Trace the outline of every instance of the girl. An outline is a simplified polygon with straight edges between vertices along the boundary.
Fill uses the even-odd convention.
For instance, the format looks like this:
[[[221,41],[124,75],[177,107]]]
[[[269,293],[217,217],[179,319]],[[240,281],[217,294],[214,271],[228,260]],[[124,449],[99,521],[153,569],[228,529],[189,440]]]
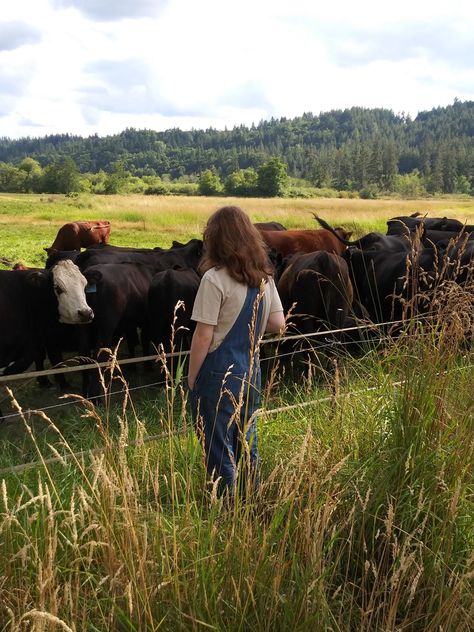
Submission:
[[[197,322],[191,345],[188,384],[190,389],[193,418],[204,445],[208,474],[219,479],[219,489],[233,495],[237,480],[237,469],[242,456],[244,472],[250,477],[249,484],[255,489],[258,484],[258,460],[255,412],[258,408],[260,395],[260,368],[258,358],[257,341],[264,332],[282,332],[285,323],[282,306],[272,276],[272,270],[262,238],[247,216],[239,207],[227,206],[218,210],[209,218],[204,234],[205,255],[199,267],[203,275],[194,304],[192,319]]]

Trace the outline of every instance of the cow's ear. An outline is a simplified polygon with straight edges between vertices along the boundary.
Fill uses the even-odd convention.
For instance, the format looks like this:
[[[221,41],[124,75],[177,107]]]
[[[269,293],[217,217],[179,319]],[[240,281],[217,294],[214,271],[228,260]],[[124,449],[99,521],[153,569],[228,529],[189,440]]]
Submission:
[[[351,239],[349,238],[353,235],[353,231],[347,231],[346,236],[346,240]]]
[[[30,271],[26,276],[27,283],[34,287],[40,288],[45,286],[47,279],[47,275],[42,271]]]
[[[86,278],[89,286],[90,285],[95,284],[101,281],[102,277],[102,272],[99,270],[86,270],[82,273]]]

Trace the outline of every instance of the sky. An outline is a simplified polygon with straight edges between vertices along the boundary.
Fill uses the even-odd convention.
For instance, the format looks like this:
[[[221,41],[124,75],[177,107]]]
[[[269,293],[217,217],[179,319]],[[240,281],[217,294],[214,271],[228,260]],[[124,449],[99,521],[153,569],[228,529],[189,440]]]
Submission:
[[[474,6],[471,0],[398,0],[392,3],[379,0],[64,0],[3,0],[0,12],[0,136],[14,138],[61,133],[105,136],[128,128],[162,130],[178,127],[182,129],[224,129],[282,117],[293,118],[309,111],[313,114],[356,106],[371,108],[380,107],[415,117],[418,112],[474,98]]]

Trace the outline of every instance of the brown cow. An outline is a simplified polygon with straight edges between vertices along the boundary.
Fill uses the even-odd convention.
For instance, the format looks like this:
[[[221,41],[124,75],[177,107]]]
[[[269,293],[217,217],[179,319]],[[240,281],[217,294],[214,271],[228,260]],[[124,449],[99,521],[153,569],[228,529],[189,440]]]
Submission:
[[[259,222],[252,224],[260,231],[282,231],[287,230],[285,226],[278,222],[272,221],[268,222]]]
[[[263,239],[269,247],[284,256],[299,252],[306,253],[322,250],[340,255],[345,251],[346,246],[339,241],[331,232],[325,229],[311,230],[266,231],[260,231]],[[341,228],[334,229],[342,239],[347,239],[353,234]]]
[[[102,221],[81,221],[69,222],[61,227],[51,247],[43,249],[49,254],[51,254],[59,251],[76,250],[99,244],[107,244],[109,240],[111,226],[109,221],[104,220]]]

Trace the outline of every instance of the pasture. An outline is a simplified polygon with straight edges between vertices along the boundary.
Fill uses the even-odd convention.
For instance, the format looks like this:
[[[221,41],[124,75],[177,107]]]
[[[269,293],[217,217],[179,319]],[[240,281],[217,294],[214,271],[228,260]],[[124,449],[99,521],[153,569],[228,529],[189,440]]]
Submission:
[[[315,228],[316,224],[312,216],[313,211],[334,225],[341,225],[360,234],[374,230],[385,232],[385,220],[391,217],[419,212],[435,216],[455,217],[462,221],[474,223],[474,199],[466,196],[455,198],[450,197],[421,200],[407,200],[291,199],[258,199],[189,197],[159,197],[138,195],[120,196],[94,196],[82,195],[77,198],[70,198],[60,195],[0,194],[0,258],[16,261],[20,260],[29,265],[42,265],[46,259],[43,248],[51,245],[59,227],[67,221],[79,220],[109,219],[112,223],[111,243],[118,246],[169,247],[173,239],[180,241],[201,236],[203,227],[210,213],[225,204],[237,204],[246,210],[254,221],[278,221],[290,228]]]
[[[34,384],[15,385],[13,409],[21,414],[0,426],[0,630],[192,630],[413,631],[468,631],[474,629],[474,501],[472,479],[474,468],[474,353],[464,331],[474,331],[474,304],[454,298],[443,307],[446,320],[434,326],[409,323],[400,338],[368,341],[359,357],[337,355],[335,371],[322,364],[287,369],[284,375],[273,372],[275,362],[270,360],[258,435],[264,475],[258,498],[226,508],[206,479],[201,448],[190,426],[185,390],[169,374],[166,385],[140,390],[140,386],[161,380],[142,371],[130,376],[130,389],[100,408],[75,397],[75,404],[34,413],[21,413],[33,403],[38,409],[52,403],[56,392],[40,393]],[[417,200],[232,200],[220,198],[82,197],[1,195],[0,200],[0,258],[41,266],[59,227],[69,220],[110,219],[112,245],[170,247],[171,241],[200,236],[208,214],[226,202],[241,205],[255,221],[276,220],[291,228],[314,227],[313,210],[330,222],[361,233],[385,229],[386,218],[418,211],[474,223],[473,198]],[[7,469],[31,461],[40,463],[24,470]],[[119,372],[113,389],[124,386]]]

